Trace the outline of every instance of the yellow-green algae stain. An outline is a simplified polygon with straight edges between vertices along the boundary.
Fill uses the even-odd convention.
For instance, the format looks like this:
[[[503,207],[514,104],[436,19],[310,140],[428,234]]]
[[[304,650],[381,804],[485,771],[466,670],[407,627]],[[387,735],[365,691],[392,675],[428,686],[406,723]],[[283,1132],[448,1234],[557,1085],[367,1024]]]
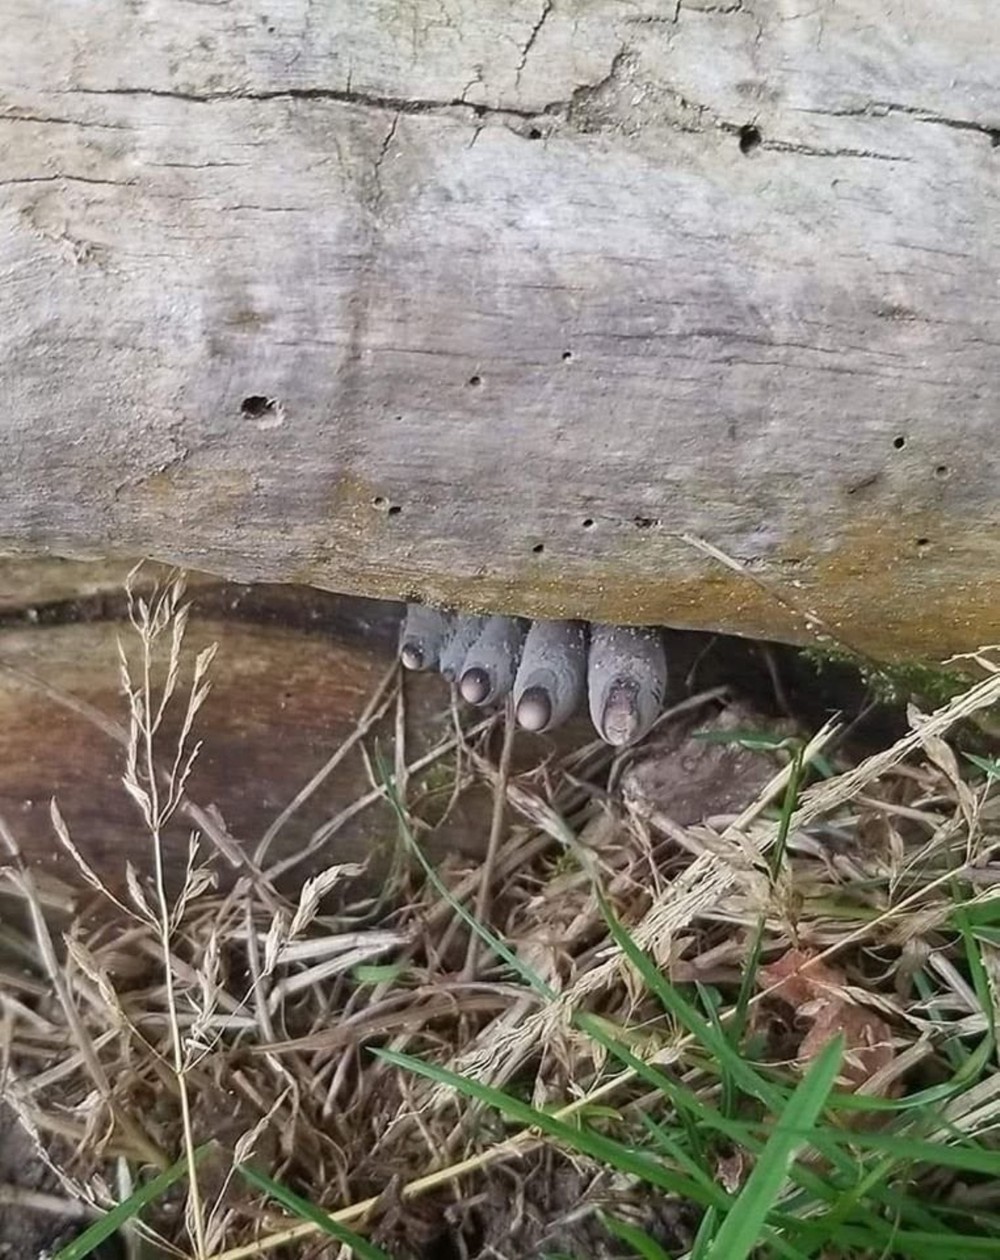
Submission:
[[[413,568],[399,565],[400,547],[391,543],[377,556],[369,526],[362,530],[361,551],[347,558],[338,547],[287,574],[300,582],[377,597],[415,599],[466,610],[693,628],[833,648],[878,661],[941,661],[953,654],[1000,641],[1000,546],[976,530],[955,534],[954,523],[924,518],[854,522],[831,546],[825,537],[822,551],[799,536],[763,563],[742,571],[698,552],[678,537],[667,551],[674,563],[653,574],[642,563],[619,557],[611,564],[552,555],[519,564],[515,575],[503,571],[501,555],[495,567],[457,573],[427,569],[425,547],[413,547]]]
[[[524,540],[535,519],[516,519],[517,502],[510,504],[510,530],[499,525],[496,538],[466,540],[449,503],[394,502],[387,491],[346,468],[331,475],[324,503],[306,504],[288,524],[257,520],[253,483],[232,475],[215,498],[210,521],[177,543],[158,524],[185,499],[195,470],[184,463],[150,479],[134,492],[148,499],[143,524],[157,543],[157,558],[245,580],[297,582],[350,594],[405,600],[416,599],[465,610],[692,628],[843,650],[874,662],[941,662],[953,654],[1000,641],[1000,531],[996,523],[885,505],[835,520],[807,519],[800,531],[748,561],[708,555],[691,539],[663,528],[608,530],[600,539],[580,531],[578,521],[557,523],[538,556]],[[121,550],[135,551],[123,537]]]

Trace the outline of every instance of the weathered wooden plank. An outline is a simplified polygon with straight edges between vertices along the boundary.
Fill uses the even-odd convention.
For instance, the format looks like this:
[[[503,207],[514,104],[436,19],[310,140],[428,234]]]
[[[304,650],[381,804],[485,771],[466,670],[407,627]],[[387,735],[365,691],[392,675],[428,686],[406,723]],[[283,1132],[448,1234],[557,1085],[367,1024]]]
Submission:
[[[1000,13],[985,0],[915,1],[875,16],[866,0],[818,0],[804,12],[764,0],[734,5],[570,0],[314,5],[304,0],[162,6],[15,2],[7,6],[0,65],[1,542],[11,551],[156,557],[242,579],[293,580],[355,593],[423,597],[479,609],[711,627],[796,640],[821,623],[849,645],[878,654],[939,654],[996,639],[1000,627],[995,384],[1000,266]],[[698,538],[737,562],[741,575],[698,547]]]

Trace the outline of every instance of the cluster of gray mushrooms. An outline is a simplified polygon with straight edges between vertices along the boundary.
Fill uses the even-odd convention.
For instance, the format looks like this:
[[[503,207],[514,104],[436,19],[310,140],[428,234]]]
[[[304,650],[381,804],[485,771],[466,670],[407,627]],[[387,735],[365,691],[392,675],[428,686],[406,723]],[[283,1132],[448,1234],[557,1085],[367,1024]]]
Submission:
[[[476,616],[450,613],[413,603],[407,609],[400,646],[401,663],[410,670],[437,670],[469,704],[481,707],[493,706],[512,696],[517,723],[528,731],[543,732],[557,728],[576,712],[586,695],[592,721],[600,737],[615,747],[632,743],[648,731],[661,711],[668,678],[662,633],[654,628],[617,626],[566,620],[526,620],[502,616]]]

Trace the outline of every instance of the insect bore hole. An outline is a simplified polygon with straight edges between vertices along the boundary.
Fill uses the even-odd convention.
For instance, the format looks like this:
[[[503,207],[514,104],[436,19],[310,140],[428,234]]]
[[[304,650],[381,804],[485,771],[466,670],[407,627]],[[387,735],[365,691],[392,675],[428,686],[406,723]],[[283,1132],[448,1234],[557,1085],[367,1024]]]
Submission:
[[[275,412],[278,400],[260,395],[253,395],[243,398],[241,405],[241,414],[244,418],[257,420]]]
[[[739,128],[738,139],[740,152],[745,156],[749,155],[760,146],[762,139],[760,130],[754,124],[745,124]]]

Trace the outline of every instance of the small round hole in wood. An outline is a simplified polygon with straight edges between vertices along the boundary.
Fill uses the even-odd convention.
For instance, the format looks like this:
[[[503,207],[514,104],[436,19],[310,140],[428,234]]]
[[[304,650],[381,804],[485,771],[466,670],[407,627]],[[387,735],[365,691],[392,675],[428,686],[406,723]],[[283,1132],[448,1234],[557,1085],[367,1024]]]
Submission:
[[[740,152],[746,156],[750,154],[760,146],[762,139],[760,130],[753,124],[746,124],[739,128],[738,136]]]
[[[258,420],[269,414],[274,413],[277,404],[275,399],[260,395],[253,395],[243,398],[240,409],[244,418]]]

